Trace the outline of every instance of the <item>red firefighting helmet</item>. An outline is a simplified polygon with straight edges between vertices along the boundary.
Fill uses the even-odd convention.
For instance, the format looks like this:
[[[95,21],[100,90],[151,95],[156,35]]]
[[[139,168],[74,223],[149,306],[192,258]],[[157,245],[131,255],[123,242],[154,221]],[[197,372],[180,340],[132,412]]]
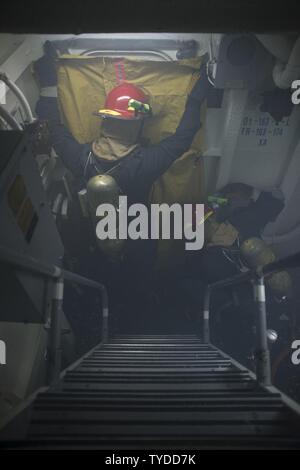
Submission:
[[[99,116],[106,118],[114,118],[126,120],[135,120],[151,115],[151,109],[146,96],[143,91],[134,85],[129,83],[122,83],[111,90],[108,94],[105,102],[104,109],[100,109],[96,114]]]

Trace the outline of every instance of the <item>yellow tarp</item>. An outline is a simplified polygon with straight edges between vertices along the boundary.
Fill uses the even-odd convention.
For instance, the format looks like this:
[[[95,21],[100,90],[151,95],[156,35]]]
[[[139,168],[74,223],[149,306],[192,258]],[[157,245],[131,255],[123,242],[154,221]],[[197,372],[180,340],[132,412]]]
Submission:
[[[58,70],[58,93],[61,112],[63,120],[74,136],[81,143],[91,142],[98,137],[100,125],[100,118],[93,115],[98,109],[103,108],[107,93],[119,83],[116,74],[116,59],[104,57],[98,58],[90,58],[82,56],[67,55],[61,57]],[[187,96],[198,77],[201,62],[201,58],[170,62],[156,61],[147,61],[127,58],[123,60],[123,68],[126,81],[130,82],[143,89],[150,100],[153,112],[153,117],[147,120],[144,129],[144,136],[149,139],[150,143],[156,143],[174,132],[183,113]],[[160,203],[165,202],[170,203],[177,202],[181,203],[202,202],[203,198],[203,169],[201,157],[203,142],[203,134],[201,129],[197,134],[189,151],[174,163],[163,176],[154,183],[150,196],[150,202]],[[167,241],[161,240],[159,244],[158,267],[163,268],[180,264],[184,253],[184,245],[179,241]],[[203,109],[201,119],[203,123],[205,111]]]

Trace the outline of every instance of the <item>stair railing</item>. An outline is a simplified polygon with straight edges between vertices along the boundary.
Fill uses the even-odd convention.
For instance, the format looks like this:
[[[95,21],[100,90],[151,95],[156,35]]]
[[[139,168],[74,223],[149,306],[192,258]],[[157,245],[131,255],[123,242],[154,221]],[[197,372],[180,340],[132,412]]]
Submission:
[[[253,299],[256,306],[256,316],[255,320],[256,328],[256,349],[255,353],[256,369],[256,374],[257,382],[264,386],[271,386],[271,374],[270,353],[268,348],[267,329],[266,299],[265,290],[265,276],[269,275],[284,269],[292,269],[300,266],[300,252],[269,264],[257,270],[250,270],[244,273],[238,274],[229,278],[219,281],[207,285],[204,297],[202,316],[203,328],[203,343],[210,343],[210,304],[212,293],[216,289],[234,285],[238,285],[247,282],[251,282],[253,286]]]
[[[63,269],[57,266],[42,263],[34,258],[21,254],[0,245],[0,261],[14,267],[18,271],[25,271],[37,276],[52,279],[54,283],[54,287],[52,295],[52,300],[50,320],[49,356],[48,379],[49,385],[53,386],[59,381],[61,369],[61,358],[62,312],[64,293],[64,282],[67,281],[76,283],[100,291],[101,297],[102,322],[101,339],[103,343],[107,342],[109,333],[108,328],[108,318],[109,314],[108,303],[108,297],[106,287],[100,283],[75,273]]]

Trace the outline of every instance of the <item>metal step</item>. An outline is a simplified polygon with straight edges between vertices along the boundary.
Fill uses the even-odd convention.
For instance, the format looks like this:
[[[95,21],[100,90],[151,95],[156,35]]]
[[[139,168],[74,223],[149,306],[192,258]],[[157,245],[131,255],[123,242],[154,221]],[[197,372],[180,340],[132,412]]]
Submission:
[[[275,392],[259,387],[249,371],[241,367],[213,346],[202,343],[195,335],[164,335],[123,335],[97,348],[74,369],[67,372],[58,390],[52,390],[38,396],[33,407],[27,442],[27,446],[45,446],[87,448],[146,448],[151,445],[161,448],[182,446],[186,448],[279,448],[300,448],[299,417],[284,403],[279,392]]]

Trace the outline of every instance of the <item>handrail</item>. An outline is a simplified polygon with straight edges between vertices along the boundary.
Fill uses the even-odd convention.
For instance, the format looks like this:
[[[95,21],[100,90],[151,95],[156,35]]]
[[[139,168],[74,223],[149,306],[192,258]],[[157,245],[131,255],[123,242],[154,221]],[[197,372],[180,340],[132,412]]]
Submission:
[[[19,101],[24,111],[28,121],[28,123],[33,123],[35,120],[32,113],[30,106],[25,96],[19,87],[11,80],[9,78],[4,72],[0,72],[0,80],[4,82],[7,87],[12,91]]]
[[[251,270],[230,277],[223,280],[223,279],[210,284],[208,284],[207,288],[212,291],[214,289],[231,286],[231,285],[235,285],[243,283],[248,281],[252,279],[255,275],[255,271]]]
[[[64,281],[74,282],[85,286],[99,290],[101,292],[102,320],[102,342],[107,342],[108,338],[108,317],[109,313],[108,306],[108,295],[105,285],[80,275],[63,269],[55,265],[50,265],[41,262],[32,257],[18,253],[6,247],[0,246],[0,261],[15,267],[18,271],[27,271],[35,275],[54,279],[54,288],[52,300],[51,318],[49,358],[49,382],[53,385],[58,381],[61,368],[61,324],[62,318],[61,314],[62,310],[64,286]]]
[[[271,385],[270,358],[268,347],[267,335],[266,304],[264,277],[277,272],[283,269],[292,269],[300,266],[300,251],[294,254],[274,262],[268,264],[263,267],[256,270],[250,270],[244,273],[241,273],[223,280],[217,281],[206,286],[203,305],[203,339],[204,343],[210,343],[210,337],[209,319],[210,315],[210,303],[212,291],[219,288],[240,284],[246,282],[253,282],[254,301],[257,305],[256,326],[257,343],[256,348],[256,372],[257,380],[260,384],[267,386]]]
[[[294,254],[279,260],[270,263],[262,268],[261,272],[264,276],[268,274],[272,274],[279,271],[283,269],[293,269],[299,267],[300,267],[300,252],[298,252]]]
[[[210,290],[221,287],[226,287],[230,285],[235,285],[241,283],[246,282],[250,280],[255,279],[255,277],[263,277],[270,274],[273,274],[284,269],[292,269],[300,266],[300,252],[297,253],[273,262],[268,264],[263,267],[256,270],[250,269],[246,272],[238,274],[223,280],[217,281],[208,285],[208,287]]]
[[[157,57],[157,56],[165,61],[172,61],[172,57],[167,54],[167,53],[159,51],[147,50],[114,50],[102,49],[104,50],[96,49],[85,51],[79,55],[90,57],[101,57],[105,56],[112,57],[110,56],[120,57],[129,56],[127,57],[140,56],[153,56]]]

